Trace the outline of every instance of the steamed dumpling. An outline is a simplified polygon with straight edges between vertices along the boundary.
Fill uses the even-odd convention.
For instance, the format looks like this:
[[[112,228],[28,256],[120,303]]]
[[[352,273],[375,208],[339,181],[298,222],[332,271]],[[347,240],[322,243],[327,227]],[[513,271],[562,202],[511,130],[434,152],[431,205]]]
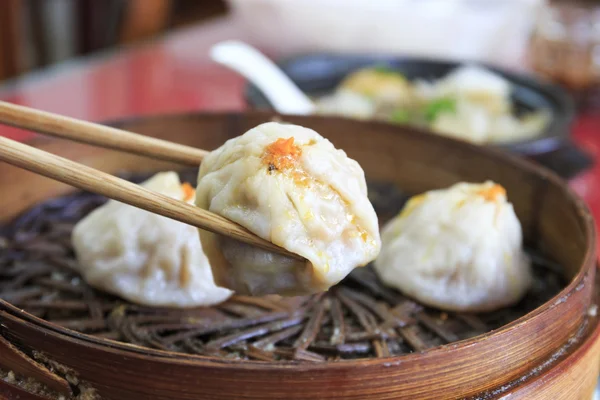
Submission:
[[[484,68],[472,65],[466,65],[454,70],[445,77],[435,82],[430,82],[418,81],[416,84],[416,89],[420,96],[431,99],[434,98],[457,98],[458,100],[481,108],[490,118],[502,115],[511,115],[511,83],[501,76]]]
[[[241,136],[230,140],[204,158],[200,169],[197,189],[196,204],[200,207],[221,215],[243,226],[262,238],[267,240],[307,259],[302,261],[264,251],[205,231],[201,231],[202,244],[211,264],[216,283],[243,294],[260,295],[269,294],[298,295],[324,291],[340,281],[354,268],[365,265],[376,257],[380,249],[377,215],[368,199],[364,174],[359,164],[313,130],[294,125],[271,122],[260,125]]]
[[[410,84],[403,76],[396,72],[383,68],[363,68],[349,74],[343,81],[333,94],[317,99],[317,111],[321,114],[327,114],[342,115],[362,119],[377,117],[381,110],[390,107],[398,107],[411,102],[413,96]]]
[[[405,77],[395,71],[382,67],[378,68],[368,68],[360,69],[348,75],[341,84],[340,88],[359,94],[377,102],[387,102],[400,103],[405,99],[411,97],[411,89],[410,84]]]
[[[139,304],[155,306],[184,307],[204,306],[222,302],[232,294],[230,290],[215,286],[209,262],[202,250],[196,228],[116,201],[111,200],[88,215],[75,226],[72,236],[73,245],[78,261],[77,268],[88,284]],[[194,192],[189,185],[181,185],[178,175],[174,172],[158,173],[141,186],[179,200],[193,202]]]
[[[385,226],[382,232],[382,251],[375,263],[375,269],[382,281],[425,304],[447,310],[462,311],[487,311],[510,305],[519,301],[529,288],[532,279],[529,259],[523,251],[521,227],[512,206],[507,200],[504,188],[492,182],[480,184],[459,183],[447,189],[431,191],[412,198],[397,217]]]
[[[366,119],[372,117],[376,110],[376,104],[370,99],[360,94],[344,88],[340,88],[330,95],[320,98],[317,103],[317,109],[318,113],[326,115],[337,115],[348,116],[359,119]]]

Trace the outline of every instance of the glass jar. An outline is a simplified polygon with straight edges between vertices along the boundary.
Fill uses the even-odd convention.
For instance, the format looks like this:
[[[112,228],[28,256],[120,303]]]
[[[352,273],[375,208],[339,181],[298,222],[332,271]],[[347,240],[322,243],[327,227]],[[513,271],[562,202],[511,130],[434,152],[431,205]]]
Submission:
[[[532,35],[529,52],[532,69],[539,74],[570,89],[581,105],[590,105],[600,91],[600,0],[551,0],[541,11]]]

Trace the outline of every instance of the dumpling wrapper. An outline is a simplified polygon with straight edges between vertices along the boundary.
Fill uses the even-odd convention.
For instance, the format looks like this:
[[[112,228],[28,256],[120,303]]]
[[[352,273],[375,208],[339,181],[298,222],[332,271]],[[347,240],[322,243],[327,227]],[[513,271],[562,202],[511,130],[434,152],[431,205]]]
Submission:
[[[275,294],[294,296],[324,291],[339,282],[356,267],[365,265],[376,257],[380,249],[380,241],[377,216],[367,197],[367,189],[364,174],[359,164],[313,130],[294,125],[271,122],[260,125],[241,136],[230,140],[207,156],[203,161],[200,169],[197,188],[196,205],[223,216],[243,226],[262,238],[267,240],[307,259],[302,261],[272,253],[200,230],[201,241],[212,266],[216,283],[242,294],[258,295]]]
[[[412,198],[397,217],[388,223],[382,231],[382,252],[374,263],[376,272],[385,284],[395,288],[427,305],[453,311],[488,311],[514,304],[524,296],[531,284],[532,278],[530,261],[523,249],[521,226],[512,206],[507,200],[504,188],[492,182],[481,184],[459,183],[447,189],[430,191]]]
[[[512,88],[510,82],[498,74],[487,69],[473,65],[465,65],[454,70],[443,78],[434,82],[427,82],[420,80],[415,83],[416,89],[420,96],[430,99],[447,97],[452,98],[462,99],[467,102],[483,108],[490,117],[502,115],[511,114],[511,94]]]
[[[325,115],[335,115],[348,116],[359,119],[364,119],[371,118],[374,114],[376,110],[376,106],[374,102],[367,97],[360,94],[344,88],[340,88],[332,94],[322,97],[317,100],[317,113]]]
[[[77,268],[87,283],[92,286],[136,303],[150,306],[185,307],[205,306],[223,302],[233,293],[229,290],[215,285],[209,263],[201,248],[197,228],[116,201],[110,200],[80,221],[74,228],[72,235],[73,246],[78,260]],[[166,172],[157,174],[140,185],[178,200],[193,201],[193,189],[182,186],[176,172]]]
[[[341,83],[339,89],[349,91],[363,96],[376,102],[400,104],[411,98],[412,94],[411,84],[407,79],[398,72],[384,68],[363,68],[349,74]]]

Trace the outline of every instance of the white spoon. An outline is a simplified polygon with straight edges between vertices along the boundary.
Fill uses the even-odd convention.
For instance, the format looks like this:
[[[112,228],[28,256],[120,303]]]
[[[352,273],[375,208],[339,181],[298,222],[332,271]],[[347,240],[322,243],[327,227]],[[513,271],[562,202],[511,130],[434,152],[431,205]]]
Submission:
[[[239,73],[260,89],[277,112],[284,114],[306,115],[314,113],[315,107],[313,103],[275,64],[256,49],[242,42],[230,40],[218,43],[211,48],[210,53],[211,59]]]

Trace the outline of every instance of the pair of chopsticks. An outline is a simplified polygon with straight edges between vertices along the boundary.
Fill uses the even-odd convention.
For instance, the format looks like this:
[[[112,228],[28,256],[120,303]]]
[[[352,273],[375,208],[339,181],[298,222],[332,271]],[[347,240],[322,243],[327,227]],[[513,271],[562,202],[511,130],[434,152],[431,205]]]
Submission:
[[[298,259],[302,258],[255,235],[241,226],[221,216],[147,189],[135,184],[76,162],[66,159],[4,137],[0,137],[0,160],[19,167],[87,191],[96,193],[121,202],[218,234],[267,250]],[[0,123],[58,137],[167,161],[175,162],[186,165],[198,166],[208,151],[145,136],[122,130],[20,106],[0,101]]]

